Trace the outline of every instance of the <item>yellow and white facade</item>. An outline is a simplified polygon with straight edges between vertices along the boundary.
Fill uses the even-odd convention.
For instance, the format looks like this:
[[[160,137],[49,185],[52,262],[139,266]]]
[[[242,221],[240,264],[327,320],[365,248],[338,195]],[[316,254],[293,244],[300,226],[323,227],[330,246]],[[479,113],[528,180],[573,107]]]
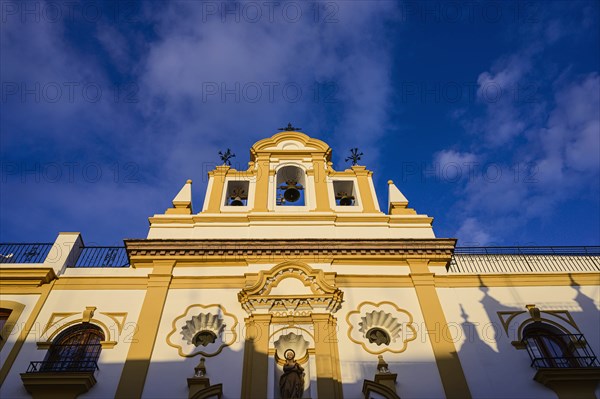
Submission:
[[[573,248],[554,255],[547,250],[485,254],[486,250],[456,249],[456,239],[436,238],[431,217],[417,213],[390,180],[387,209],[381,212],[370,171],[359,165],[340,172],[332,168],[330,147],[324,142],[296,131],[285,131],[253,144],[248,170],[239,171],[223,165],[210,172],[206,196],[200,213],[192,207],[191,181],[187,181],[167,211],[151,217],[147,239],[125,240],[127,267],[85,267],[103,265],[82,263],[83,240],[78,233],[61,233],[42,261],[16,263],[8,252],[0,266],[0,307],[5,313],[0,342],[0,398],[50,398],[278,398],[284,351],[292,348],[305,371],[303,398],[597,398],[600,369],[593,355],[600,353],[600,258],[598,249]],[[91,328],[98,333],[93,369],[60,358],[56,367],[48,365],[67,332]],[[300,198],[294,204],[281,194],[286,187],[300,187]],[[538,331],[551,331],[555,342]]]

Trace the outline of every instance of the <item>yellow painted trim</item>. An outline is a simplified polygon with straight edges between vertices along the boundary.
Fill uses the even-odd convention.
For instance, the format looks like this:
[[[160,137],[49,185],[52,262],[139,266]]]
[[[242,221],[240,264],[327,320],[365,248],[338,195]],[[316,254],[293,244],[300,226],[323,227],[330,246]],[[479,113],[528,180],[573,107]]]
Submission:
[[[153,271],[148,277],[148,285],[146,294],[137,323],[139,330],[130,346],[115,396],[117,398],[138,398],[142,396],[146,378],[162,315],[172,276],[172,272],[176,261],[155,260]]]
[[[2,290],[4,290],[3,286],[10,285],[37,286],[49,283],[56,278],[56,274],[52,268],[40,267],[14,267],[2,266],[0,269],[0,286],[2,286]]]
[[[37,318],[51,291],[54,284],[54,280],[49,283],[42,286],[42,292],[31,312],[29,317],[17,339],[8,355],[5,359],[4,363],[0,371],[0,386],[2,385],[8,374],[16,358]]]
[[[240,289],[244,287],[246,279],[242,276],[174,276],[170,288],[173,289],[213,289],[236,288]]]
[[[0,308],[9,309],[11,312],[3,327],[0,331],[0,351],[4,345],[7,341],[10,334],[14,328],[17,324],[18,320],[25,309],[25,305],[21,303],[13,301],[0,299]]]
[[[263,398],[267,398],[268,371],[269,333],[269,326],[271,322],[271,315],[267,314],[256,314],[245,319],[246,327],[246,334],[244,350],[244,363],[242,380],[241,397],[245,399]]]
[[[332,212],[330,205],[329,196],[326,179],[325,161],[322,157],[319,159],[315,157],[313,159],[314,185],[315,189],[316,205],[315,212],[325,212],[323,211]]]
[[[128,313],[126,312],[101,312],[99,313],[108,317],[114,321],[118,328],[118,332],[119,336],[122,333]]]
[[[447,398],[452,399],[468,399],[472,397],[466,379],[457,351],[454,344],[451,340],[439,339],[429,339],[433,351],[443,387]],[[438,327],[447,325],[445,315],[434,284],[434,273],[424,273],[428,268],[428,259],[413,259],[408,261],[411,270],[411,274],[427,331],[435,331]]]
[[[0,281],[0,293],[6,295],[41,295],[44,290],[43,286],[23,286],[19,285],[17,286],[13,285],[13,286],[8,285],[4,286]]]
[[[370,287],[390,288],[407,287],[413,287],[413,281],[409,275],[404,276],[388,275],[349,275],[345,274],[336,276],[336,285],[341,288],[350,287],[359,287],[363,288]]]
[[[434,275],[433,284],[440,288],[469,287],[480,287],[482,284],[489,287],[543,286],[570,286],[574,283],[581,286],[593,286],[599,284],[595,273],[554,273],[552,274],[536,274],[526,275],[516,274],[446,275]],[[272,256],[254,256],[251,263],[258,264],[291,262],[296,264],[309,262],[332,263],[336,266],[341,265],[370,267],[375,266],[405,266],[406,255],[375,256],[371,255],[356,255],[352,256],[309,254],[296,254]],[[54,290],[146,290],[148,277],[63,277],[55,281]],[[412,278],[406,275],[336,274],[335,285],[339,287],[413,287],[413,278],[419,278],[414,273]],[[242,276],[215,276],[173,276],[170,289],[204,288],[208,289],[229,288],[241,288],[245,286],[246,278]],[[43,291],[38,287],[2,287],[2,294],[39,294]],[[179,268],[181,263],[185,263],[185,267],[197,267],[206,264],[197,259],[192,261],[189,256],[182,255],[173,257]],[[137,258],[147,260],[147,264],[152,265],[150,258],[141,256]],[[219,264],[215,261],[211,261],[211,266]],[[224,267],[232,266],[223,262]]]
[[[374,197],[369,180],[371,177],[372,172],[366,170],[366,167],[357,165],[351,166],[356,176],[359,191],[361,195],[360,200],[363,206],[363,212],[368,213],[380,213],[375,205],[374,201]]]
[[[220,165],[222,166],[217,166],[214,170],[209,173],[210,179],[212,181],[212,185],[208,204],[206,212],[213,213],[220,213],[222,196],[225,189],[226,176],[230,167],[225,165]]]
[[[269,339],[274,338],[278,332],[288,330],[292,327],[296,330],[303,330],[314,342],[314,337],[313,333],[306,329],[298,326],[294,326],[294,322],[295,318],[295,316],[279,317],[280,320],[276,323],[275,323],[274,318],[270,319],[273,324],[282,324],[288,323],[290,325],[283,327],[279,328],[274,331],[269,335]],[[312,323],[312,319],[308,316],[305,318],[310,319],[309,323]],[[281,319],[287,320],[283,322]]]
[[[54,289],[59,290],[114,290],[118,289],[135,290],[146,290],[148,279],[147,277],[133,277],[129,276],[125,277],[112,276],[76,277],[69,277],[61,276],[56,282]]]
[[[314,313],[310,315],[313,321],[315,336],[315,356],[318,398],[342,398],[341,371],[338,348],[337,325],[337,320],[331,314],[318,314]]]
[[[269,191],[270,169],[270,162],[268,157],[264,158],[262,157],[256,160],[257,170],[257,174],[255,188],[254,206],[253,211],[264,212],[268,212],[268,195]],[[246,217],[246,223],[248,220]]]
[[[435,275],[435,287],[480,287],[482,284],[488,287],[532,286],[551,286],[592,285],[596,285],[600,284],[600,273],[587,273],[542,273],[520,274],[461,274]]]
[[[293,131],[282,131],[268,138],[265,138],[258,141],[251,147],[251,161],[255,161],[253,156],[258,152],[282,152],[283,154],[295,151],[300,152],[303,154],[314,152],[320,153],[325,152],[329,152],[331,149],[326,143],[321,140],[313,138],[301,132]],[[286,150],[269,150],[272,148],[276,148],[282,141],[296,141],[301,143],[308,149]]]
[[[541,317],[537,320],[531,317],[525,319],[520,321],[517,330],[517,335],[516,340],[511,343],[518,349],[526,349],[521,343],[523,336],[523,329],[529,324],[538,321],[542,321],[555,327],[567,334],[573,333],[556,321],[545,317]],[[550,315],[555,317],[568,325],[578,332],[581,332],[578,326],[568,310],[553,310],[549,311],[540,311],[540,315]],[[497,313],[506,334],[509,336],[510,325],[516,317],[528,313],[525,311],[498,311]]]
[[[43,341],[37,342],[38,349],[46,349],[48,345],[50,345],[56,336],[66,329],[70,327],[75,325],[84,323],[83,318],[78,318],[62,325],[51,334],[45,342]],[[96,319],[91,319],[89,323],[96,325],[101,328],[106,339],[110,338],[111,336],[109,328],[102,322]],[[57,323],[53,323],[53,324],[47,327],[42,334],[42,337],[49,328],[50,328]],[[106,342],[112,342],[111,340]]]

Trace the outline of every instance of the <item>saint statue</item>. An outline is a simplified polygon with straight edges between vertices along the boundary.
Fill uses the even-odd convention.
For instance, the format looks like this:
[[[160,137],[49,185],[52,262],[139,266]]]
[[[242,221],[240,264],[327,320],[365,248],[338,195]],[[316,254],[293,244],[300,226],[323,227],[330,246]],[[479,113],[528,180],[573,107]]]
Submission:
[[[283,374],[280,379],[279,385],[280,389],[280,395],[281,399],[302,399],[304,388],[304,370],[295,359],[295,352],[291,349],[289,349],[284,352],[285,362],[283,369]]]

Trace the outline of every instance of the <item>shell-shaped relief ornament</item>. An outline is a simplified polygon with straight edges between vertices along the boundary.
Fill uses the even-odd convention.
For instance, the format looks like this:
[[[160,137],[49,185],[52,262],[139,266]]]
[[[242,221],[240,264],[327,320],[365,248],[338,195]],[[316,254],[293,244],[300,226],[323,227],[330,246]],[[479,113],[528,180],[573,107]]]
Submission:
[[[370,302],[364,302],[360,304],[357,310],[349,312],[346,319],[349,325],[348,337],[354,342],[361,345],[368,352],[374,354],[380,354],[388,351],[394,353],[398,353],[403,352],[406,348],[408,343],[416,338],[416,331],[411,314],[407,311],[396,306],[393,302],[385,302],[376,303]]]
[[[297,361],[301,361],[307,354],[308,349],[310,345],[308,341],[301,335],[291,332],[286,335],[282,335],[273,343],[276,350],[277,358],[283,361],[285,358],[285,352],[288,350],[293,350]]]
[[[400,321],[391,314],[381,310],[379,311],[372,311],[361,317],[361,319],[359,331],[368,339],[370,343],[374,343],[379,346],[384,345],[388,345],[400,338],[400,334],[402,331],[402,325]]]
[[[223,320],[218,314],[205,313],[201,313],[194,316],[189,320],[186,321],[186,325],[182,327],[180,334],[181,334],[188,344],[192,344],[195,346],[206,346],[214,342],[221,336],[222,332],[226,326],[223,322]]]
[[[236,329],[238,325],[237,319],[234,315],[229,313],[220,305],[192,305],[187,308],[184,313],[175,318],[172,324],[173,328],[167,337],[167,344],[177,349],[180,356],[185,357],[190,357],[198,355],[209,357],[215,356],[221,352],[224,347],[234,344],[237,339]]]

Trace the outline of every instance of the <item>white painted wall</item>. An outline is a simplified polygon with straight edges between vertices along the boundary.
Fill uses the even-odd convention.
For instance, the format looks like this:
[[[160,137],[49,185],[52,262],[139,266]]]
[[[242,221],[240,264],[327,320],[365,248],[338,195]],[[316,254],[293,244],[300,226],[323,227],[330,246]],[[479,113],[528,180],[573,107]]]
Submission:
[[[81,290],[53,290],[50,294],[9,373],[0,391],[0,396],[4,398],[29,397],[23,386],[20,374],[26,371],[31,361],[43,361],[47,350],[38,350],[36,343],[40,338],[42,332],[52,313],[57,312],[83,312],[86,306],[97,306],[96,312],[127,312],[128,314],[123,332],[119,337],[116,346],[112,349],[102,349],[98,364],[100,370],[96,374],[97,384],[87,393],[79,398],[103,398],[114,397],[131,341],[135,336],[139,314],[145,293],[143,290],[99,290],[95,291]]]
[[[146,384],[143,393],[143,398],[187,398],[189,392],[186,380],[194,375],[194,368],[199,362],[200,356],[186,358],[179,356],[177,349],[167,344],[167,337],[173,329],[173,320],[183,314],[190,305],[198,304],[202,305],[219,304],[225,308],[227,312],[235,315],[238,321],[236,329],[237,339],[231,346],[225,347],[221,353],[216,356],[206,358],[207,375],[212,385],[222,383],[223,387],[224,398],[239,398],[241,390],[245,328],[244,318],[246,314],[237,300],[238,289],[171,289],[168,294],[160,324],[151,363],[146,380]],[[178,331],[174,336],[181,337]]]
[[[342,307],[335,315],[337,319],[340,358],[342,373],[344,399],[363,398],[362,391],[363,379],[374,380],[378,360],[377,355],[371,354],[363,350],[362,346],[351,341],[348,336],[349,326],[346,319],[348,313],[358,308],[361,302],[366,301],[376,302],[389,301],[412,314],[417,332],[417,338],[408,343],[406,351],[396,354],[386,352],[382,354],[392,373],[397,373],[397,392],[402,399],[419,398],[444,398],[444,393],[431,346],[427,336],[424,332],[424,322],[416,293],[413,288],[344,288],[344,303]]]
[[[505,333],[497,313],[499,311],[525,310],[525,304],[534,304],[542,310],[568,310],[571,314],[595,353],[599,354],[600,330],[600,287],[594,286],[574,287],[505,287],[461,288],[437,288],[448,323],[448,328],[440,334],[443,339],[454,340],[473,398],[517,397],[522,398],[557,398],[554,392],[533,380],[536,370],[530,367],[530,358],[525,350],[518,350],[510,344],[516,338]],[[461,306],[463,307],[466,320],[461,314]]]

